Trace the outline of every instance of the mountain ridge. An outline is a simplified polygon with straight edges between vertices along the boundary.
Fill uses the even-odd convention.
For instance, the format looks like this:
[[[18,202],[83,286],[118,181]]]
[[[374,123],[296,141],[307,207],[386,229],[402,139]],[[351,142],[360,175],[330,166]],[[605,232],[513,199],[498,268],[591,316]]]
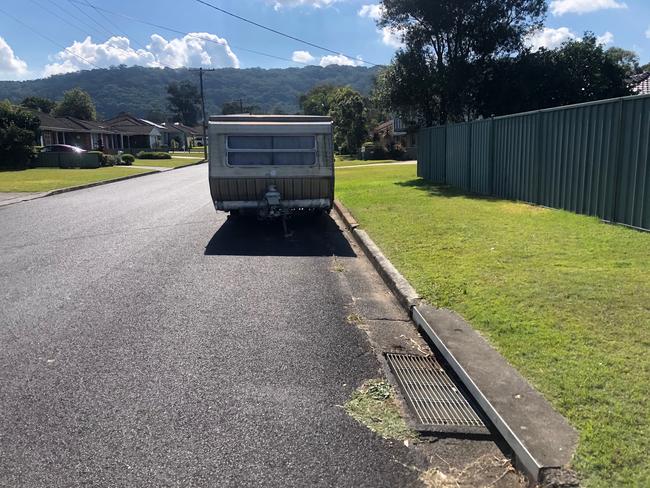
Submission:
[[[7,99],[16,103],[28,96],[39,96],[60,100],[64,91],[78,87],[88,92],[95,102],[99,118],[109,118],[121,112],[128,112],[141,118],[155,110],[167,111],[166,88],[169,82],[189,80],[198,85],[198,74],[185,68],[175,69],[119,66],[103,69],[86,70],[39,79],[22,81],[0,81],[0,100]],[[299,68],[247,68],[243,69],[223,68],[203,74],[206,100],[206,111],[210,114],[220,114],[222,103],[242,99],[245,106],[258,106],[261,112],[295,113],[299,110],[298,101],[299,96],[315,86],[323,84],[348,85],[365,95],[370,93],[379,67],[372,68],[332,65],[327,67],[311,66]]]

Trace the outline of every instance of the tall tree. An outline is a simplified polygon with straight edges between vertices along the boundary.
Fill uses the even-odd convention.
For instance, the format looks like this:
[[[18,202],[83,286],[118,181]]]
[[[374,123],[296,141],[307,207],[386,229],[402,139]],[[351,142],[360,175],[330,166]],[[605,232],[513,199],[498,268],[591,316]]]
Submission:
[[[55,108],[56,102],[47,98],[36,96],[30,96],[25,98],[24,98],[20,104],[23,107],[31,109],[40,111],[48,114]]]
[[[608,58],[618,65],[623,68],[628,76],[638,73],[641,71],[639,64],[639,58],[636,52],[613,46],[606,50],[605,52]]]
[[[222,106],[222,115],[228,115],[246,113],[252,114],[259,113],[260,107],[256,105],[244,105],[242,101],[231,101],[225,102]]]
[[[330,111],[331,99],[334,93],[338,89],[334,85],[326,84],[316,86],[304,94],[299,97],[299,105],[303,114],[308,115],[328,115]]]
[[[56,106],[53,112],[56,116],[69,116],[78,118],[84,120],[96,120],[96,109],[90,94],[79,88],[74,88],[63,93],[63,99]]]
[[[26,166],[32,157],[35,138],[35,134],[39,127],[40,123],[38,117],[20,107],[13,105],[7,101],[0,101],[0,167],[7,168],[22,168]]]
[[[534,29],[541,27],[547,9],[546,0],[383,0],[382,15],[378,22],[381,27],[388,28],[402,36],[405,46],[397,55],[394,62],[397,67],[398,80],[420,80],[416,85],[406,84],[400,88],[412,91],[411,96],[416,99],[433,98],[437,100],[437,109],[434,113],[425,107],[422,116],[426,119],[436,118],[441,122],[466,118],[474,96],[475,81],[485,65],[493,59],[515,53],[523,47],[525,36]]]
[[[355,153],[363,142],[367,135],[366,124],[366,109],[363,97],[357,92],[349,87],[342,87],[335,90],[329,100],[330,107],[329,114],[333,118],[334,142],[341,152],[350,154]]]
[[[586,32],[581,40],[572,40],[553,50],[542,49],[536,52],[525,51],[517,57],[504,58],[492,64],[478,90],[476,101],[476,113],[485,117],[493,115],[500,115],[623,96],[631,94],[626,81],[627,76],[625,69],[604,50],[592,33]]]
[[[180,83],[174,82],[170,83],[167,88],[169,108],[180,122],[186,125],[193,126],[197,124],[198,120],[198,107],[200,103],[200,94],[197,86],[188,81],[181,81]]]

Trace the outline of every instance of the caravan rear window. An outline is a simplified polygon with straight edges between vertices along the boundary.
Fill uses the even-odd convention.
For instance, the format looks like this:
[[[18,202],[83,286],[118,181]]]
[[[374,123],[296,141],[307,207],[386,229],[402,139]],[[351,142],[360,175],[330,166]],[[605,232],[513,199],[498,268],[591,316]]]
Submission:
[[[308,136],[300,135],[298,136],[227,136],[227,145],[228,164],[241,166],[246,165],[314,165],[316,161],[316,145],[315,136]]]

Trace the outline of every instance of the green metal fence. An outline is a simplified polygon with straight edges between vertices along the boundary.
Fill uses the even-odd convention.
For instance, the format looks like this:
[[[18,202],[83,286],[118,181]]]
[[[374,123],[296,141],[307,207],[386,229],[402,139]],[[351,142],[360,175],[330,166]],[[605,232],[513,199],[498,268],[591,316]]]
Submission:
[[[590,215],[644,229],[650,229],[650,96],[643,95],[594,102],[424,129],[420,130],[418,144],[418,175],[435,183],[452,185],[469,192],[528,202]]]

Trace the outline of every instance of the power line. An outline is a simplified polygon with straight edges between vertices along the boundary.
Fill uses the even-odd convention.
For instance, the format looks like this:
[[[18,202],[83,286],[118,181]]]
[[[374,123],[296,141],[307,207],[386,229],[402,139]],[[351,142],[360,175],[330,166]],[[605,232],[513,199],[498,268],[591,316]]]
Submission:
[[[99,27],[110,36],[112,36],[111,32],[104,26],[101,24],[86,12],[77,5],[77,2],[73,2],[70,0],[68,0],[68,4],[69,3],[73,6],[86,17]]]
[[[305,40],[285,33],[251,20],[219,7],[218,7],[203,0],[194,0],[197,2],[232,17],[260,28],[276,34],[313,47],[318,49],[338,55],[341,55],[349,59],[359,61],[374,66],[379,66],[378,64],[362,60],[357,58],[328,48]]]
[[[26,28],[34,33],[50,42],[74,56],[78,58],[89,65],[94,67],[98,69],[102,69],[101,67],[86,59],[70,50],[66,47],[60,44],[49,37],[43,34],[38,30],[30,26],[18,18],[14,16],[8,12],[0,8],[0,12],[4,13],[6,15],[22,25]]]
[[[92,6],[96,9],[106,13],[124,18],[128,20],[171,32],[185,36],[187,36],[216,44],[223,47],[223,44],[212,39],[173,28],[136,18],[122,13],[113,11],[96,6]],[[235,45],[228,43],[230,47],[238,50],[255,54],[279,60],[300,64],[308,65],[308,63],[278,56],[263,52]],[[79,0],[67,0],[73,3],[83,3]]]
[[[135,39],[129,36],[126,32],[121,29],[115,24],[105,15],[93,4],[88,1],[89,0],[84,0],[87,5],[96,11],[97,14],[101,17],[107,22],[109,26],[111,26],[127,38],[128,38],[135,43],[136,47],[146,50],[146,47]]]

